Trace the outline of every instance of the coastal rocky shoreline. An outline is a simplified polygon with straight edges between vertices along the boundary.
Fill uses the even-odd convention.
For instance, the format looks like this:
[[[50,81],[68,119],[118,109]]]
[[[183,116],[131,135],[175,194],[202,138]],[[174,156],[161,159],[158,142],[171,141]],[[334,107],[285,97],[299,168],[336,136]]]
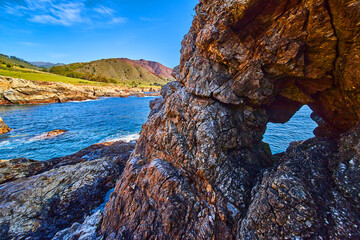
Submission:
[[[136,141],[128,142],[119,141],[95,144],[72,155],[64,157],[51,159],[46,161],[40,161],[24,159],[0,160],[0,239],[52,239],[57,232],[69,227],[77,222],[82,222],[87,216],[97,212],[102,209],[97,209],[104,201],[106,193],[115,186],[115,182],[121,174],[126,162],[135,146]],[[99,212],[97,216],[102,216]]]
[[[112,86],[100,86],[78,85],[56,82],[52,82],[30,81],[22,79],[0,76],[0,105],[31,104],[54,103],[58,102],[79,101],[97,99],[100,97],[118,97],[141,96],[159,96],[158,89],[152,88],[131,88]]]
[[[360,239],[360,87],[359,82],[360,70],[360,5],[355,1],[325,0],[251,0],[245,1],[199,0],[191,29],[182,42],[181,63],[173,72],[177,80],[162,87],[161,96],[150,102],[151,113],[143,126],[137,143],[126,149],[123,156],[105,151],[101,158],[88,153],[80,158],[75,156],[54,160],[55,165],[39,167],[34,176],[28,159],[2,163],[8,180],[0,185],[0,238],[9,239],[101,239],[105,240],[126,239],[200,239],[238,239],[242,240],[277,239]],[[262,141],[268,123],[286,123],[305,104],[313,110],[311,118],[318,124],[311,139],[291,143],[286,152],[272,155],[269,146]],[[103,213],[96,211],[106,191],[114,187]],[[121,150],[123,142],[113,150]]]

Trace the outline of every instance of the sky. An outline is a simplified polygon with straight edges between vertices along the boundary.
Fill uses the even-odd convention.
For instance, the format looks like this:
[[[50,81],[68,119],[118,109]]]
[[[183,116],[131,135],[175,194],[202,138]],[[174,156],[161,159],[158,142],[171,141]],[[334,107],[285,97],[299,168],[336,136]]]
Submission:
[[[199,0],[76,0],[0,0],[0,53],[19,57],[28,61],[41,61],[66,64],[76,62],[84,62],[107,58],[119,58],[124,57],[132,59],[143,59],[157,61],[169,67],[174,67],[179,64],[180,56],[181,41],[190,28],[194,14],[194,8]]]

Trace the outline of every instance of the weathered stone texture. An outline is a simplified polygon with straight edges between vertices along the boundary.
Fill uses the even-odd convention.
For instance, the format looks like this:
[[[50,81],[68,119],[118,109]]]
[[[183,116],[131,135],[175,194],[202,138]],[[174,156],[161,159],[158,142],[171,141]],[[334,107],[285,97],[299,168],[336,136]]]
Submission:
[[[120,141],[94,145],[75,154],[62,158],[53,159],[43,162],[22,159],[5,161],[0,167],[0,172],[5,178],[1,180],[0,189],[0,239],[51,239],[58,231],[69,227],[75,222],[80,222],[104,201],[105,194],[114,187],[116,180],[120,175],[131,152],[134,148],[135,142],[127,143]],[[85,229],[79,229],[85,235]],[[93,227],[96,233],[96,223]]]
[[[360,5],[355,1],[325,0],[258,0],[240,1],[218,0],[201,0],[197,7],[192,27],[182,43],[180,66],[173,70],[178,82],[162,87],[162,99],[155,100],[149,105],[153,108],[148,120],[143,127],[139,141],[106,207],[102,227],[103,236],[108,239],[249,239],[315,238],[332,239],[358,238],[359,215],[358,140],[358,130],[350,129],[358,123],[360,114],[359,81],[359,66]],[[312,117],[319,125],[315,133],[318,137],[302,143],[294,143],[286,153],[273,158],[262,138],[268,122],[287,122],[299,108],[306,103],[313,111]],[[340,139],[340,133],[348,132]]]

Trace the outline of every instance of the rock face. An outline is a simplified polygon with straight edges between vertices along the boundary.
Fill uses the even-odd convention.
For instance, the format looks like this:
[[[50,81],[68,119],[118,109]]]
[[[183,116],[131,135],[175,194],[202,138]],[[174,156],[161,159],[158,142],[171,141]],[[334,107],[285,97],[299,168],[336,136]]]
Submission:
[[[98,97],[126,97],[138,94],[144,92],[153,92],[157,89],[149,88],[136,88],[130,89],[122,87],[96,86],[78,85],[68,84],[57,82],[42,82],[30,81],[22,79],[12,78],[0,76],[0,105],[27,104],[52,103],[58,102],[79,101],[91,99],[98,99]]]
[[[0,116],[0,134],[3,134],[9,132],[11,130],[4,122]]]
[[[360,6],[355,1],[321,0],[269,0],[230,1],[222,0],[210,1],[202,0],[196,8],[197,15],[189,32],[182,43],[180,66],[173,71],[179,83],[171,83],[162,88],[162,97],[151,102],[152,112],[142,129],[139,141],[106,207],[101,229],[105,239],[346,239],[359,239],[360,210],[359,205],[359,127],[354,127],[359,121],[360,112],[359,81],[360,58],[359,37]],[[317,137],[302,143],[294,143],[282,156],[272,157],[268,146],[261,141],[268,122],[287,122],[299,108],[306,103],[313,111],[312,118],[320,125],[315,131]]]
[[[53,159],[43,162],[39,162],[31,160],[12,160],[1,162],[0,168],[2,177],[0,187],[0,239],[16,239],[20,238],[41,239],[51,239],[58,231],[69,227],[75,222],[80,222],[104,201],[105,194],[115,185],[115,181],[119,177],[130,154],[134,148],[135,142],[128,143],[120,141],[113,143],[106,143],[94,145],[75,154],[62,158]]]
[[[252,200],[245,218],[238,224],[238,239],[271,239],[276,238],[291,239],[294,235],[301,239],[359,239],[360,214],[359,196],[355,196],[359,191],[360,184],[359,177],[359,152],[349,155],[344,151],[355,151],[356,145],[342,145],[349,140],[347,135],[340,142],[341,146],[339,154],[336,143],[325,139],[315,138],[288,149],[285,154],[273,168],[265,171],[261,180],[253,190]],[[358,135],[360,133],[359,129],[355,129]]]

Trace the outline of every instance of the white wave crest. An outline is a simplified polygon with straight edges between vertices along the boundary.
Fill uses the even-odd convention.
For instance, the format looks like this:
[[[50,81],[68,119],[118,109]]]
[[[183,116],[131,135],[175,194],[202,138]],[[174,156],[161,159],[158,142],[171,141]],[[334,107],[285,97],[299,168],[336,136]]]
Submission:
[[[102,142],[111,142],[120,141],[120,140],[128,142],[133,141],[138,139],[140,135],[137,133],[135,134],[124,135],[118,136],[112,136],[108,137],[101,141]]]

